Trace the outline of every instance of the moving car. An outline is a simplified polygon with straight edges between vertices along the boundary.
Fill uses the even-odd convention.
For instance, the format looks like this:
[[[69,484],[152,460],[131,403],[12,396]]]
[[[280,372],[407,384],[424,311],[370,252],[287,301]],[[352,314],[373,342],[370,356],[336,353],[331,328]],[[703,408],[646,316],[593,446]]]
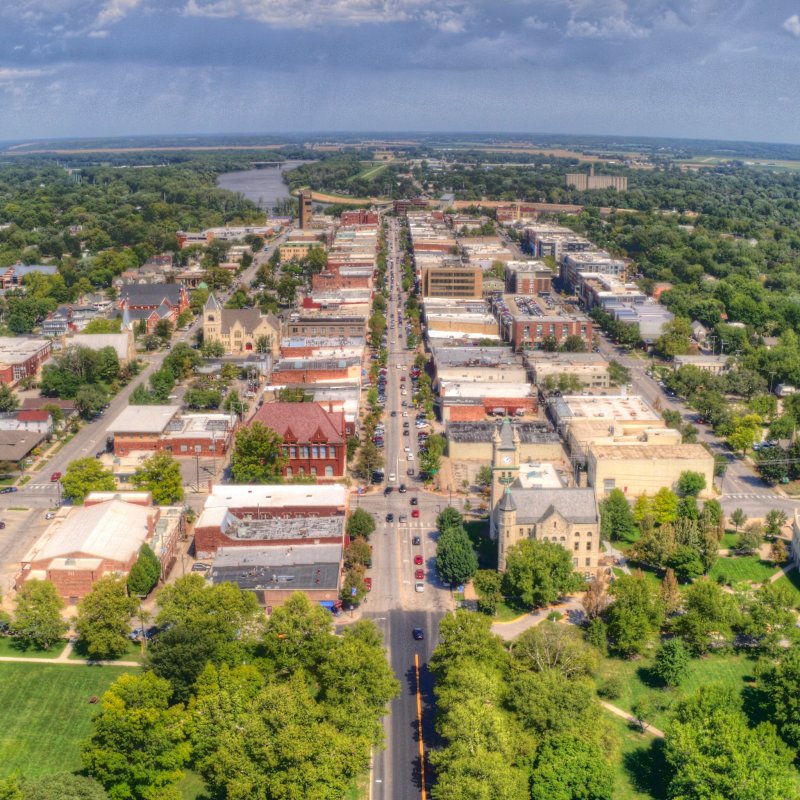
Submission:
[[[52,474],[50,479],[52,483],[60,480],[62,476],[62,472],[57,471],[53,473]]]
[[[424,592],[425,588],[425,584],[422,582],[416,582],[415,585],[415,592],[420,593]]]
[[[425,576],[424,575],[424,570],[422,569],[417,569],[415,572],[415,578],[418,580],[423,580]]]
[[[410,505],[413,506],[417,506],[418,504],[418,498],[415,496],[413,496],[410,500]]]
[[[390,523],[394,521],[394,517],[393,513],[387,513],[385,518],[387,523]]]
[[[389,486],[386,486],[383,493],[385,497],[393,493],[393,487]]]
[[[414,564],[417,566],[422,566],[423,562],[423,557],[419,554],[414,557]]]
[[[365,577],[364,580],[367,591],[368,592],[372,591],[372,586],[373,586],[371,577]]]
[[[418,641],[424,640],[424,629],[417,627],[412,630],[412,634],[414,639]]]
[[[411,513],[412,518],[416,518],[415,519],[420,517],[420,513],[418,508],[414,508]]]
[[[197,562],[192,565],[191,572],[205,572],[211,569],[210,565],[201,562]]]
[[[416,546],[420,545],[421,543],[421,537],[417,535],[412,538],[412,544]]]

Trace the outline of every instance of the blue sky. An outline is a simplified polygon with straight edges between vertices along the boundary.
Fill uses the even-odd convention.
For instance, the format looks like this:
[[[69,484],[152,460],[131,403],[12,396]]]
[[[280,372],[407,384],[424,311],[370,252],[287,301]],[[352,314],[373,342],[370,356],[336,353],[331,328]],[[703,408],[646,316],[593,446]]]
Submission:
[[[800,142],[800,0],[369,0],[0,0],[0,139],[194,132],[277,132],[335,130],[524,131],[696,137]]]

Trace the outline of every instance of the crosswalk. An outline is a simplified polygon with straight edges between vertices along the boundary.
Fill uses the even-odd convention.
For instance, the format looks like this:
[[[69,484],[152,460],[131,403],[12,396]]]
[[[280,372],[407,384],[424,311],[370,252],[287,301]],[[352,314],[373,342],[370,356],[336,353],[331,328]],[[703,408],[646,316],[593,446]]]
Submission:
[[[47,483],[32,483],[20,488],[23,491],[33,491],[37,492],[54,491],[56,490],[56,485],[52,482]]]
[[[769,500],[773,501],[780,500],[792,500],[796,498],[793,498],[775,494],[737,493],[739,494],[726,494],[722,495],[722,499],[750,499]]]

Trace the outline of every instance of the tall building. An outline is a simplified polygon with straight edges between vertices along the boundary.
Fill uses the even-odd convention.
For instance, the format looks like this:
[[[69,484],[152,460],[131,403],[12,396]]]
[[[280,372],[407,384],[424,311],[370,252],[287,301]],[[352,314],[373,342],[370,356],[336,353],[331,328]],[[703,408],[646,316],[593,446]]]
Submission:
[[[581,173],[566,173],[566,185],[581,191],[611,188],[621,192],[627,190],[627,177],[621,176],[613,176],[605,175],[595,176],[593,165],[591,165],[589,174]]]
[[[311,191],[302,190],[299,195],[299,221],[301,229],[310,229],[312,225],[313,204]]]
[[[480,267],[448,267],[426,266],[422,268],[422,294],[424,298],[433,297],[447,298],[478,299],[482,297],[482,271]]]

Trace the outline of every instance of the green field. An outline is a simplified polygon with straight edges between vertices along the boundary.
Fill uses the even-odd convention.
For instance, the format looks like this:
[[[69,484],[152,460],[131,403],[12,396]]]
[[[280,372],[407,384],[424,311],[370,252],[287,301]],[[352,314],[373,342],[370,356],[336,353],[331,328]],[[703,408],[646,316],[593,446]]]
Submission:
[[[66,640],[52,646],[49,650],[42,650],[32,647],[23,649],[21,640],[15,637],[9,636],[0,636],[0,657],[14,657],[52,659],[56,658],[63,650],[66,645]]]
[[[800,608],[800,574],[796,569],[792,569],[787,573],[776,581],[776,584],[781,587],[786,586],[792,591],[794,598],[794,604],[795,608]]]
[[[616,776],[614,796],[615,800],[663,800],[666,796],[666,767],[663,760],[663,742],[648,734],[636,731],[624,720],[609,713],[608,718],[611,727],[617,732],[620,742],[620,750],[616,768]]]
[[[722,575],[726,583],[733,584],[744,581],[749,581],[757,583],[761,583],[769,579],[777,570],[774,564],[761,560],[757,555],[749,556],[720,557],[709,572],[709,577],[716,581]]]
[[[126,670],[120,668],[12,663],[0,663],[0,704],[4,719],[0,732],[0,777],[16,772],[33,777],[78,769],[80,765],[79,749],[81,742],[90,734],[92,717],[99,707],[88,702],[92,696],[101,696],[108,686]]]
[[[686,678],[678,689],[666,689],[651,673],[652,658],[648,657],[632,660],[609,658],[603,660],[597,674],[599,686],[612,676],[618,676],[621,682],[621,695],[608,701],[629,713],[636,702],[643,699],[649,701],[654,711],[647,717],[647,722],[662,730],[667,723],[669,706],[680,696],[691,694],[701,686],[717,682],[732,687],[745,698],[745,708],[754,721],[760,721],[757,704],[753,703],[754,691],[752,683],[752,673],[755,662],[742,655],[724,654],[691,660]]]

